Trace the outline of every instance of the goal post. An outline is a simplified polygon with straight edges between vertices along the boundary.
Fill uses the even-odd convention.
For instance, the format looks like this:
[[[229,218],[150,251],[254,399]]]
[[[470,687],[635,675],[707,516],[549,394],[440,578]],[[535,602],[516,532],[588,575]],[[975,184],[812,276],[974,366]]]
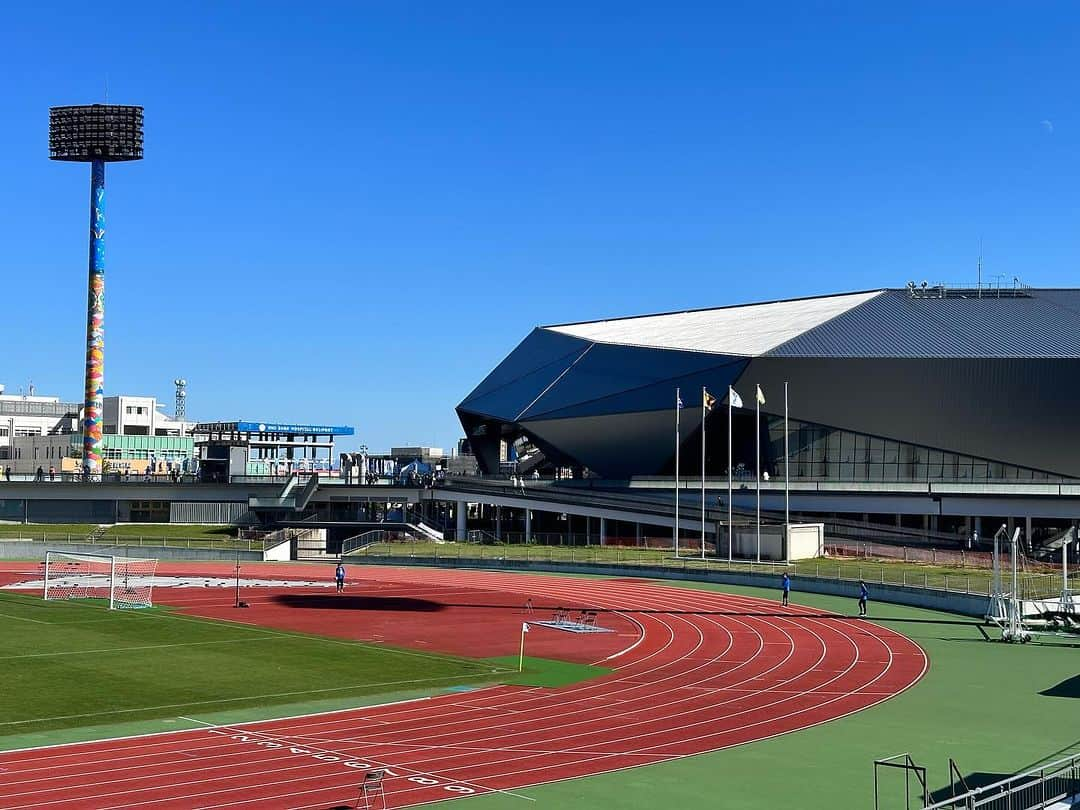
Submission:
[[[107,601],[109,609],[132,609],[152,606],[152,591],[157,559],[133,558],[91,553],[72,553],[48,550],[45,557],[43,596],[45,600],[96,599]]]

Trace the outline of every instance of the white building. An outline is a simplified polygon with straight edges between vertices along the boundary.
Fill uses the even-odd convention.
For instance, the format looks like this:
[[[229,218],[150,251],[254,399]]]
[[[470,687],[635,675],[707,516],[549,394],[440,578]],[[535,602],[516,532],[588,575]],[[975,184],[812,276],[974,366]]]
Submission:
[[[35,396],[31,385],[28,394],[5,394],[4,385],[0,385],[0,459],[11,458],[12,440],[17,437],[34,437],[76,432],[80,429],[79,420],[81,404],[61,402],[59,397]]]
[[[188,436],[194,424],[177,420],[158,411],[163,406],[153,397],[119,395],[104,398],[103,419],[103,432],[107,434],[126,435],[170,436]]]
[[[13,460],[13,472],[26,472],[40,464],[54,463],[58,469],[70,466],[81,453],[80,441],[74,437],[81,435],[82,404],[61,402],[59,397],[36,396],[31,385],[28,394],[8,395],[0,384],[0,460]],[[190,437],[194,423],[177,420],[159,411],[162,407],[154,397],[119,395],[105,397],[103,404],[103,433],[107,436]],[[106,443],[114,445],[110,453],[107,447],[105,457],[115,460],[129,457],[129,449],[141,452],[140,458],[148,460],[153,457],[156,447],[150,445],[128,448],[127,443],[106,439]],[[160,461],[192,456],[188,444],[161,446],[156,456]]]

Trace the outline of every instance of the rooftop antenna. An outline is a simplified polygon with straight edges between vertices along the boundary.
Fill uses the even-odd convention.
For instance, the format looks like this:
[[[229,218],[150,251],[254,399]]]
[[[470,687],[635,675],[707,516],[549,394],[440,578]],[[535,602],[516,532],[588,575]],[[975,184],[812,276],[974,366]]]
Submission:
[[[981,290],[982,284],[981,284],[983,261],[983,246],[982,237],[980,237],[979,244],[979,250],[977,266],[978,279],[977,288],[977,297],[981,299]]]

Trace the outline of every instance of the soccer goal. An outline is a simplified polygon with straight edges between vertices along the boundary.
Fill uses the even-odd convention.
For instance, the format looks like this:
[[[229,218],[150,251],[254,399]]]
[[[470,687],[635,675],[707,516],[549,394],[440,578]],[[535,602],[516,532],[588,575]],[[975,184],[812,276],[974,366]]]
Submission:
[[[157,563],[156,559],[122,557],[98,554],[46,551],[44,582],[44,600],[94,599],[107,600],[110,609],[146,608],[152,606],[152,589]]]

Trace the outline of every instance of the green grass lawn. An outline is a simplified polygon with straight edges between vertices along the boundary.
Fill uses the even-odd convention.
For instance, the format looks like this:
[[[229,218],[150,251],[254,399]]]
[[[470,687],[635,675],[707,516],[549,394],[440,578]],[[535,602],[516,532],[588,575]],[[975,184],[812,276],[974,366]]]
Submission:
[[[223,540],[236,537],[236,529],[228,526],[175,524],[118,524],[107,528],[103,538],[110,539],[153,538]],[[44,537],[51,540],[70,539],[73,543],[84,539],[97,528],[97,524],[0,524],[0,538],[13,539],[23,538],[40,540]]]
[[[101,544],[116,545],[141,545],[174,546],[194,548],[262,548],[258,541],[238,540],[236,527],[207,525],[169,524],[117,524],[107,528],[102,536],[94,542]],[[85,542],[88,535],[99,527],[95,524],[0,524],[0,540],[26,539],[41,542],[53,542],[76,543]]]
[[[138,611],[108,611],[104,606],[83,602],[45,602],[34,596],[2,593],[0,603],[0,738],[64,729],[270,707],[415,692],[496,681],[509,668],[496,662],[474,660],[184,616],[160,608]]]

